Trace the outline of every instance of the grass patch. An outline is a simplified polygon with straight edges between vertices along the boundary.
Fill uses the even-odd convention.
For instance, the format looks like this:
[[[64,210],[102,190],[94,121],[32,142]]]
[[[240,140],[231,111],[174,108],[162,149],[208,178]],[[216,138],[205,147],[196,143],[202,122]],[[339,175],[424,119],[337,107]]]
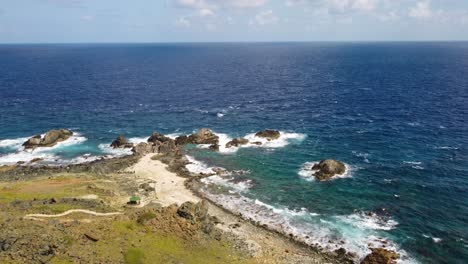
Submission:
[[[146,212],[142,214],[143,215],[138,216],[137,221],[137,223],[141,225],[143,224],[149,220],[154,219],[156,216],[156,214],[152,212]]]
[[[144,261],[145,255],[143,251],[143,250],[136,248],[130,248],[125,254],[124,259],[126,264],[142,264],[146,263]]]

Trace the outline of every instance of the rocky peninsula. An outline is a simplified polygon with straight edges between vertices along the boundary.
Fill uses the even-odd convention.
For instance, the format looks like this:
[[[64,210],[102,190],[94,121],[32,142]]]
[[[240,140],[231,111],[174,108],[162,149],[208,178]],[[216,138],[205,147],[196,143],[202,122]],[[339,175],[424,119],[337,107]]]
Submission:
[[[219,149],[219,137],[208,129],[201,129],[194,134],[180,136],[174,139],[155,132],[145,142],[137,144],[129,143],[122,134],[110,146],[116,148],[132,148],[133,155],[119,158],[103,159],[85,163],[58,167],[19,165],[0,167],[0,226],[2,230],[0,237],[0,261],[8,263],[190,263],[354,263],[359,260],[342,248],[333,252],[324,252],[261,226],[257,223],[233,214],[203,197],[197,188],[201,179],[210,175],[192,173],[186,167],[190,162],[184,154],[184,146],[188,144],[208,144],[213,151]],[[43,136],[36,136],[24,143],[25,148],[52,146],[70,137],[74,132],[62,130],[49,131]],[[382,249],[373,249],[361,263],[394,263],[398,256],[393,251]],[[324,161],[318,163],[316,177],[331,177],[336,173],[343,173],[340,161]],[[236,147],[248,144],[263,144],[242,138],[236,138],[226,144],[225,148]],[[279,131],[267,130],[256,133],[269,141],[279,138]]]

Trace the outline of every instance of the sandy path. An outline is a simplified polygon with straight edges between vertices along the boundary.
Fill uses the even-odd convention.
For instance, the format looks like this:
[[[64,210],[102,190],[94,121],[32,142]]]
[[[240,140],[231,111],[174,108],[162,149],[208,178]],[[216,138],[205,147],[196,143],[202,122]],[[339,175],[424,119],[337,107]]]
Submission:
[[[155,191],[157,195],[157,199],[162,205],[167,206],[175,203],[179,205],[187,201],[198,202],[200,199],[192,194],[184,185],[185,179],[167,170],[167,165],[166,165],[160,161],[150,159],[155,154],[148,154],[141,158],[139,162],[129,169],[130,170],[134,171],[137,177],[149,179],[154,182]]]
[[[96,212],[88,210],[82,209],[74,209],[58,214],[51,215],[43,214],[29,214],[24,217],[27,218],[56,218],[61,217],[74,213],[81,213],[88,214],[96,216],[110,216],[119,215],[123,213],[121,212],[101,213]]]

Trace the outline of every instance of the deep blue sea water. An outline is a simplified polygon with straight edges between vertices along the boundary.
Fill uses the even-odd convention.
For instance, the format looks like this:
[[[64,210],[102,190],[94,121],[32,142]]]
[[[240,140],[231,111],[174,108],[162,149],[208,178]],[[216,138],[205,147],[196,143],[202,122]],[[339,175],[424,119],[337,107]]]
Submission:
[[[123,155],[106,147],[117,135],[124,134],[130,138],[145,138],[153,131],[169,134],[191,132],[202,127],[208,127],[227,137],[244,136],[266,128],[279,129],[284,136],[281,141],[260,148],[243,148],[231,153],[213,153],[205,149],[193,148],[187,152],[202,165],[247,170],[251,172],[230,183],[233,197],[223,196],[231,207],[249,211],[254,218],[284,228],[332,251],[338,244],[362,256],[367,252],[368,244],[379,245],[379,240],[389,241],[387,246],[397,248],[406,262],[436,263],[467,263],[468,253],[468,42],[428,43],[285,43],[195,44],[0,45],[0,164],[10,164],[40,156],[52,164],[90,159],[97,155]],[[81,133],[69,142],[49,150],[25,153],[19,145],[28,137],[62,126]],[[301,173],[302,167],[325,158],[335,158],[343,161],[351,168],[345,177],[326,182],[317,182]]]

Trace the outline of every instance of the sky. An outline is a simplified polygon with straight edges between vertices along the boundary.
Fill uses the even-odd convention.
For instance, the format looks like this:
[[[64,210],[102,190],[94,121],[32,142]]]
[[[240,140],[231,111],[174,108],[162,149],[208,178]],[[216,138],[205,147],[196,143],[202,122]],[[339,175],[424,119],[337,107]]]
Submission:
[[[431,40],[468,40],[468,0],[0,0],[0,43],[72,43],[117,42],[121,43],[134,42],[239,42],[262,41],[408,41]]]

